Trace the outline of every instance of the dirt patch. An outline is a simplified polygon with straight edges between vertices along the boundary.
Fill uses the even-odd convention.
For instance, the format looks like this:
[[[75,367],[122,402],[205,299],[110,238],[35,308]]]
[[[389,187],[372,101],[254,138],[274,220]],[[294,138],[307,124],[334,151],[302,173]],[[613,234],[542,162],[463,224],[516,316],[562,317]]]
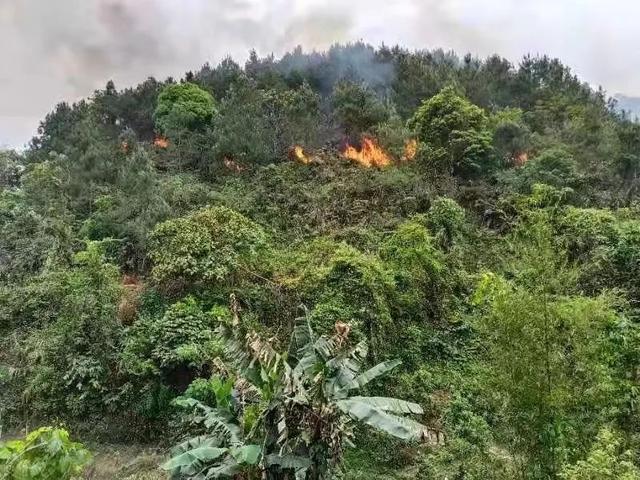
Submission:
[[[166,460],[164,453],[157,450],[141,446],[121,445],[90,445],[89,447],[94,455],[93,462],[86,470],[82,478],[89,480],[168,480],[169,476],[157,466]]]

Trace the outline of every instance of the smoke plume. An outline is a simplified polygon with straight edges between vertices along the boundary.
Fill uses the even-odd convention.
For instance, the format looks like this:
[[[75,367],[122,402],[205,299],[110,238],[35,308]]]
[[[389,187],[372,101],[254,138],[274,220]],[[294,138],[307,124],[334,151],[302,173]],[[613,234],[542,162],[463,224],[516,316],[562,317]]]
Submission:
[[[526,53],[547,53],[559,57],[586,80],[614,91],[640,96],[640,82],[634,68],[640,61],[640,51],[629,47],[638,41],[635,20],[640,15],[640,3],[621,0],[612,0],[604,4],[598,0],[446,0],[400,0],[392,2],[379,0],[174,0],[0,0],[0,41],[3,67],[0,71],[0,143],[22,144],[35,132],[39,120],[60,100],[72,101],[88,95],[112,78],[119,88],[135,84],[150,75],[160,78],[181,76],[186,70],[196,69],[207,61],[216,63],[228,54],[243,62],[252,47],[261,55],[273,53],[278,56],[300,44],[307,50],[325,49],[334,43],[361,40],[377,45],[398,43],[409,48],[453,48],[463,55],[468,51],[484,56],[497,52],[516,62]],[[389,73],[382,70],[367,72],[365,60],[360,73],[387,82]]]

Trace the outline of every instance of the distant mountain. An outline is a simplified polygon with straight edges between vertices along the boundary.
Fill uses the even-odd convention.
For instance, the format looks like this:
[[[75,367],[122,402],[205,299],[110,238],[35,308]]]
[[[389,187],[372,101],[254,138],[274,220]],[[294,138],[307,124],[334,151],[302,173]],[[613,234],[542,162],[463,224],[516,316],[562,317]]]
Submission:
[[[636,97],[628,96],[621,94],[617,94],[613,97],[618,101],[618,109],[626,111],[631,114],[632,117],[640,118],[640,97]]]

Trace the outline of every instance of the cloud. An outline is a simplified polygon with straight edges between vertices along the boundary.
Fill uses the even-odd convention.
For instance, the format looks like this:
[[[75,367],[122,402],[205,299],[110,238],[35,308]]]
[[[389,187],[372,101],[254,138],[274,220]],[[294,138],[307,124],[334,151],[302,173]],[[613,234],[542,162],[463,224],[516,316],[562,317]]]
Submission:
[[[462,53],[469,51],[483,56],[496,52],[516,62],[525,52],[549,53],[560,58],[593,84],[601,84],[612,91],[640,95],[640,81],[635,70],[640,61],[640,53],[629,47],[638,41],[634,20],[640,15],[640,3],[621,0],[611,0],[605,5],[598,0],[359,0],[88,0],[0,0],[0,43],[3,47],[3,68],[0,72],[0,143],[22,144],[34,133],[39,120],[60,100],[74,100],[88,95],[112,78],[118,87],[133,85],[150,75],[158,77],[178,76],[209,61],[213,64],[229,54],[242,62],[253,47],[262,55],[274,52],[277,56],[301,43],[306,50],[327,48],[331,43],[362,39],[377,45],[399,43],[410,48],[452,48]]]

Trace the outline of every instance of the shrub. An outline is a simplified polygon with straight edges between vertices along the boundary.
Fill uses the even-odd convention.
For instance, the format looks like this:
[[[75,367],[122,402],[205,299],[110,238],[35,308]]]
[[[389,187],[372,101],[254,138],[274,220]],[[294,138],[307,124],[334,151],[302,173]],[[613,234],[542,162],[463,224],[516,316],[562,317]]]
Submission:
[[[90,461],[91,457],[90,452],[84,448],[82,444],[71,441],[67,430],[48,427],[43,427],[28,434],[25,439],[0,443],[0,478],[10,480],[68,480],[77,476]]]
[[[465,228],[465,211],[454,200],[447,198],[441,197],[434,200],[427,215],[426,220],[428,226],[442,247],[448,248],[452,246],[456,240],[460,238]]]
[[[168,374],[180,368],[200,369],[211,360],[219,349],[214,333],[217,322],[216,313],[223,316],[225,311],[204,311],[201,305],[192,297],[189,297],[170,306],[160,318],[147,317],[136,322],[127,335],[123,356],[125,368],[135,375],[143,375],[164,373]]]
[[[165,282],[175,280],[190,282],[199,281],[209,283],[233,282],[234,277],[240,276],[258,267],[261,255],[266,250],[267,242],[265,233],[261,227],[237,212],[225,207],[214,207],[200,210],[185,217],[167,221],[156,226],[151,235],[150,256],[154,263],[152,274],[158,282]]]
[[[441,170],[452,174],[475,173],[486,169],[491,149],[491,134],[487,127],[489,122],[482,109],[471,103],[465,98],[458,94],[453,87],[447,87],[435,96],[424,101],[407,124],[412,128],[420,140],[430,148],[430,158]]]
[[[186,130],[195,130],[209,124],[215,111],[214,100],[210,93],[191,83],[183,83],[181,84],[171,84],[165,87],[158,97],[157,105],[154,115],[156,127],[162,132],[168,135],[174,135]]]
[[[574,464],[565,466],[560,473],[559,477],[564,480],[640,480],[640,469],[634,463],[634,456],[631,452],[622,450],[622,440],[619,434],[608,428],[603,428],[599,433],[586,459],[580,460]]]

